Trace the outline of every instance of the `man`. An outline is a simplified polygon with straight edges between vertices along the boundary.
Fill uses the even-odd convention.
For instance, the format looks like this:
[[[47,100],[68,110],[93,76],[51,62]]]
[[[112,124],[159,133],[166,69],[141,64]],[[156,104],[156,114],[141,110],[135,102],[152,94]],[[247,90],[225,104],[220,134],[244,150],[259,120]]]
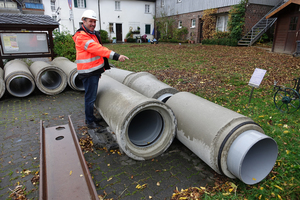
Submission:
[[[118,60],[122,62],[129,58],[127,57],[116,53],[103,46],[102,45],[99,32],[95,30],[96,23],[97,19],[95,11],[90,10],[86,10],[82,15],[83,26],[78,30],[73,37],[75,43],[76,53],[76,59],[78,75],[78,78],[82,80],[85,90],[85,116],[87,127],[91,129],[94,129],[100,126],[99,124],[100,120],[95,117],[93,113],[94,107],[94,103],[96,99],[99,79],[101,75],[106,69],[110,69],[109,64],[107,59]]]

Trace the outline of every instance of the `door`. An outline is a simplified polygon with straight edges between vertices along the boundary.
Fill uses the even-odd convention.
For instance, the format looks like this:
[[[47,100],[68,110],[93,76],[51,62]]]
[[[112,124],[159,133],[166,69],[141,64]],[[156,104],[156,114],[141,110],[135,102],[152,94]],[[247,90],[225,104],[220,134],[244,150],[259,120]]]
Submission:
[[[198,43],[201,43],[203,39],[203,21],[200,17],[199,19],[199,24],[198,28],[199,26],[198,34],[199,32]]]
[[[122,42],[122,24],[118,24],[117,22],[116,27],[116,38],[117,42]]]
[[[292,15],[290,18],[289,29],[287,33],[287,37],[285,47],[284,52],[288,53],[292,53],[295,52],[296,48],[296,40],[299,33],[298,34],[299,26],[299,16],[297,15]]]

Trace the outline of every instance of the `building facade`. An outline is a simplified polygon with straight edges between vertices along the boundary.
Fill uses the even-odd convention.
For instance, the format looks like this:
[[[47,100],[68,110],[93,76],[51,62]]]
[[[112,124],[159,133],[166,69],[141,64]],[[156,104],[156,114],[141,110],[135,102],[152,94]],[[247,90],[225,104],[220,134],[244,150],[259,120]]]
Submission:
[[[193,36],[193,40],[196,42],[201,42],[203,33],[202,32],[203,23],[205,23],[202,19],[205,10],[212,9],[216,9],[217,11],[214,15],[216,18],[216,30],[221,31],[227,31],[228,16],[229,12],[233,5],[239,4],[242,0],[225,0],[221,1],[217,0],[206,0],[202,1],[194,0],[156,0],[156,17],[159,18],[164,17],[168,17],[173,18],[175,22],[174,26],[178,28],[187,27],[189,32],[187,37]],[[245,21],[245,32],[251,29],[253,25],[254,25],[276,5],[282,1],[280,0],[249,0],[246,6]],[[155,33],[155,37],[159,38],[159,34],[156,27]]]

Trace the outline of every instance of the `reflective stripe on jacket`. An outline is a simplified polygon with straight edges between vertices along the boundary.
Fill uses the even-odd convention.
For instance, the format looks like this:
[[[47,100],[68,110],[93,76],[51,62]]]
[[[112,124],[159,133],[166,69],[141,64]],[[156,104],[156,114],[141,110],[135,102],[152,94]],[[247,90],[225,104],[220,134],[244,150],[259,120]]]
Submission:
[[[82,74],[91,73],[102,68],[104,65],[104,57],[111,59],[113,59],[115,54],[116,53],[112,51],[105,47],[100,44],[95,34],[90,34],[82,30],[81,31],[77,31],[73,37],[73,39],[75,43],[76,52],[76,56],[77,70],[79,74]]]

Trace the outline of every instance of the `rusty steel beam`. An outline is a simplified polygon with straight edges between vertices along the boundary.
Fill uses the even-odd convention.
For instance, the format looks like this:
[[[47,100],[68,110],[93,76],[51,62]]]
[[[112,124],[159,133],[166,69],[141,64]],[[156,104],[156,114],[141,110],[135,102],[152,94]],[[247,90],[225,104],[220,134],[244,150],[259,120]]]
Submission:
[[[95,186],[93,182],[90,174],[75,132],[70,116],[68,116],[69,124],[46,128],[45,129],[42,120],[40,123],[40,175],[39,200],[57,199],[72,199],[85,200],[89,199],[94,200],[98,200],[98,197]]]

